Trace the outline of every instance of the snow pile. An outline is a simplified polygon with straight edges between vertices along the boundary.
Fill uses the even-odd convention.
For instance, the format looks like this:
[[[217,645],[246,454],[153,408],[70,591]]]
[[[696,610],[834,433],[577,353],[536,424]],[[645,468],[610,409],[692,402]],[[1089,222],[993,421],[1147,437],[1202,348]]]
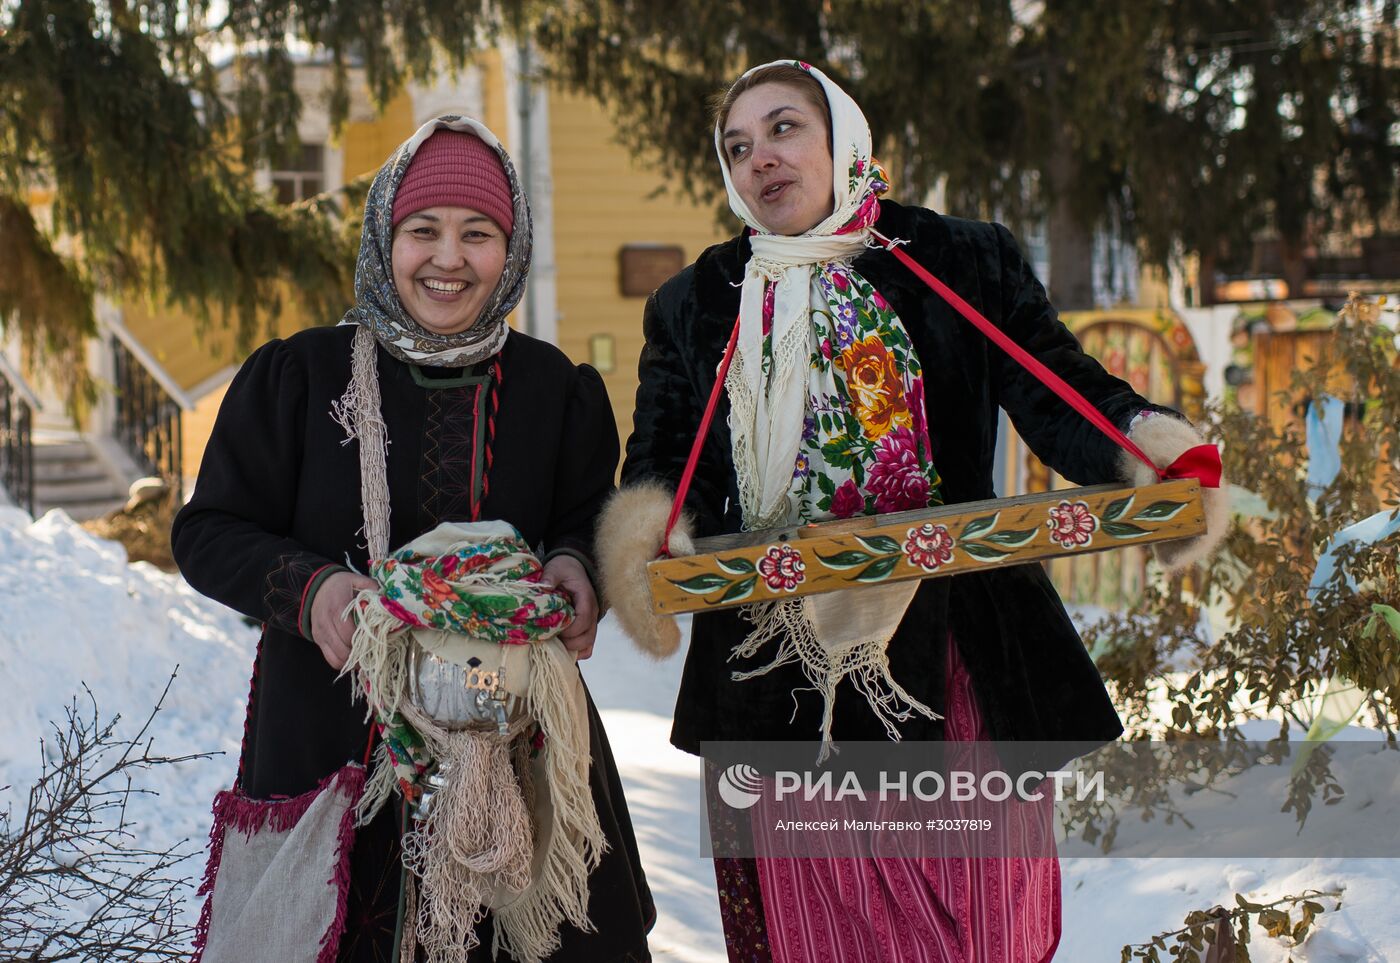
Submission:
[[[33,523],[18,510],[0,508],[0,676],[6,683],[0,718],[7,734],[0,751],[0,804],[19,803],[39,768],[38,742],[86,682],[105,717],[122,713],[122,733],[135,734],[178,663],[179,675],[153,728],[158,753],[222,751],[227,755],[152,771],[146,786],[160,795],[136,799],[131,810],[146,846],[168,846],[188,837],[198,847],[207,835],[210,802],[233,777],[257,632],[242,617],[192,591],[182,580],[142,563],[128,566],[121,546],[94,538],[57,511]],[[1342,910],[1323,914],[1317,933],[1291,957],[1297,963],[1375,963],[1400,959],[1400,860],[1286,859],[1116,859],[1064,858],[1064,935],[1057,959],[1077,961],[1117,960],[1121,946],[1179,926],[1187,911],[1232,904],[1235,891],[1259,903],[1311,889],[1345,888]],[[657,663],[638,655],[616,627],[605,621],[593,658],[582,665],[620,767],[643,861],[660,913],[650,944],[657,960],[721,963],[726,959],[711,864],[700,856],[701,771],[699,761],[670,747],[668,736],[682,659]],[[1375,785],[1351,797],[1389,815],[1395,801],[1395,787]],[[1290,952],[1257,932],[1250,952],[1257,963],[1284,963]],[[203,869],[202,856],[184,864],[192,881]],[[186,913],[196,912],[192,882]]]
[[[257,634],[238,614],[199,595],[180,579],[145,563],[129,565],[122,545],[92,536],[58,510],[32,523],[20,510],[0,507],[0,676],[8,682],[0,706],[0,729],[9,735],[0,745],[0,784],[13,787],[0,795],[0,806],[11,803],[17,815],[39,768],[39,739],[52,737],[52,723],[63,721],[65,708],[77,695],[79,710],[91,711],[81,687],[90,688],[103,721],[120,714],[119,735],[134,736],[149,714],[178,664],[178,676],[152,729],[155,753],[169,756],[223,751],[226,755],[153,769],[142,787],[160,794],[134,799],[130,815],[147,829],[143,843],[164,848],[188,837],[200,842],[208,836],[209,808],[215,794],[232,780],[241,735],[248,681]],[[202,871],[202,862],[195,860],[185,866],[192,876]]]

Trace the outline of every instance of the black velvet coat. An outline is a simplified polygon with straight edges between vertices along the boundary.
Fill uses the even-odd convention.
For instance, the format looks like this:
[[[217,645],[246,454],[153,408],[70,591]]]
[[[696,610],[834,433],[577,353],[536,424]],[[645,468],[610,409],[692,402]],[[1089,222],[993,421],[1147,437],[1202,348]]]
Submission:
[[[229,387],[204,456],[193,497],[176,518],[172,535],[175,559],[192,587],[264,624],[241,766],[242,791],[257,799],[302,794],[349,761],[362,760],[369,732],[363,703],[352,702],[349,676],[338,680],[310,638],[310,602],[324,578],[348,564],[367,572],[357,444],[344,444],[345,432],[329,411],[349,383],[353,326],[311,329],[263,346],[249,358]],[[502,351],[496,429],[480,519],[510,521],[538,550],[591,556],[594,519],[612,489],[619,447],[612,410],[600,376],[588,366],[576,366],[552,346],[512,331]],[[473,470],[473,450],[484,451],[490,362],[469,370],[413,367],[379,349],[378,372],[389,442],[386,464],[391,501],[390,548],[399,547],[443,521],[469,521],[472,492],[483,489],[482,472]],[[591,878],[590,915],[598,930],[588,935],[566,925],[557,962],[647,961],[646,932],[655,916],[612,754],[590,699],[592,790],[610,849]],[[398,828],[392,805],[355,837],[349,919],[339,958],[344,961],[390,960],[399,896]],[[470,959],[490,959],[490,916],[479,931],[484,941]]]
[[[1123,731],[1102,681],[1040,564],[1028,564],[924,581],[888,649],[893,677],[914,696],[935,709],[943,707],[943,646],[954,637],[994,739],[1104,743]],[[993,484],[999,406],[1038,456],[1066,478],[1083,485],[1115,481],[1118,448],[984,336],[887,252],[872,250],[858,257],[853,265],[892,304],[907,328],[922,364],[934,463],[947,504],[997,497]],[[653,295],[646,308],[634,431],[627,444],[622,484],[653,478],[676,488],[738,311],[741,279],[751,249],[743,236],[710,248]],[[1062,324],[1006,228],[884,202],[877,227],[885,236],[909,241],[906,251],[1081,393],[1123,430],[1137,412],[1154,407],[1087,355]],[[695,615],[671,738],[680,749],[698,754],[701,741],[818,739],[822,704],[794,664],[739,683],[730,672],[760,667],[773,657],[768,650],[749,660],[729,658],[749,625],[732,609]],[[729,406],[723,393],[686,503],[701,536],[740,531],[741,516],[727,421]],[[839,686],[832,733],[837,740],[886,740],[885,729],[848,681]],[[900,727],[904,739],[939,739],[942,723],[916,717]],[[1049,750],[1049,766],[1069,757]]]

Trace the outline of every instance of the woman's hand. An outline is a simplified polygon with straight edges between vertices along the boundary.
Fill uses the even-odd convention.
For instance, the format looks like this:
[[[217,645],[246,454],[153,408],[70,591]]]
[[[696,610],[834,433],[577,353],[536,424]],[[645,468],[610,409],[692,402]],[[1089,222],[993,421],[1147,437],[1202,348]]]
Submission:
[[[592,584],[582,563],[568,555],[557,555],[546,563],[543,570],[543,583],[559,588],[570,596],[575,610],[575,619],[559,636],[567,649],[576,654],[578,660],[585,660],[591,656],[596,638],[598,619],[598,603]]]
[[[1206,525],[1205,532],[1192,538],[1155,543],[1152,547],[1157,560],[1169,574],[1184,570],[1210,554],[1225,536],[1230,526],[1229,484],[1221,478],[1218,487],[1201,486],[1200,490]],[[1160,468],[1167,467],[1188,450],[1206,444],[1206,440],[1194,426],[1180,418],[1148,411],[1135,418],[1126,435]],[[1120,475],[1137,488],[1159,482],[1154,472],[1128,452],[1119,453]]]
[[[353,620],[341,616],[352,600],[362,589],[376,588],[378,583],[373,579],[353,572],[339,572],[327,578],[319,587],[313,596],[311,618],[312,640],[318,647],[329,666],[338,671],[343,668],[350,654],[350,645],[355,626]]]

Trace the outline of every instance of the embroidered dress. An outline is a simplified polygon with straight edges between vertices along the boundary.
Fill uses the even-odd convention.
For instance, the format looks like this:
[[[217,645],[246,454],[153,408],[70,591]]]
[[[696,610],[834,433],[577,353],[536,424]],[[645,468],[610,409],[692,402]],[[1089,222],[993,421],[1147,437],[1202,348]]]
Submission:
[[[349,564],[368,572],[356,448],[327,412],[349,382],[353,326],[311,329],[259,348],[237,375],[224,400],[193,497],[177,520],[172,540],[182,571],[193,586],[265,624],[245,759],[245,788],[256,798],[300,795],[349,759],[362,760],[368,730],[364,704],[353,701],[350,677],[337,678],[309,637],[308,591],[318,579]],[[480,497],[482,519],[508,519],[530,544],[552,551],[591,553],[592,522],[613,484],[615,420],[601,379],[591,368],[576,366],[554,347],[511,331],[498,357],[502,368],[489,492],[484,497],[472,471],[474,439],[488,409],[489,365],[459,370],[414,366],[379,350],[377,359],[388,433],[387,468],[392,503],[390,543],[402,546],[445,520],[469,518],[474,498]],[[566,926],[556,960],[613,963],[648,960],[645,935],[655,916],[615,764],[592,701],[587,706],[591,763],[588,778],[609,848],[590,880],[592,933]],[[394,942],[401,884],[399,808],[391,805],[355,835],[346,928],[338,958],[343,963],[389,962]],[[477,928],[484,945],[470,952],[470,963],[490,960],[495,918],[489,915]]]
[[[1006,857],[951,856],[937,859],[761,859],[752,861],[762,896],[765,929],[773,963],[809,963],[814,960],[837,960],[847,963],[1049,963],[1058,944],[1061,930],[1060,869],[1054,857]],[[990,737],[954,640],[946,646],[947,699],[944,737],[951,742],[985,740]],[[1021,835],[1025,847],[1053,849],[1053,809],[1048,795],[1041,806],[1006,810],[1017,825],[1000,829]],[[750,939],[742,929],[734,927],[738,940]]]
[[[983,726],[992,739],[1097,745],[1118,737],[1122,728],[1091,660],[1040,565],[1004,567],[922,582],[887,648],[892,674],[919,701],[953,715],[963,683],[950,679],[945,649],[950,633],[961,642],[958,657]],[[1000,352],[884,251],[867,250],[851,262],[897,312],[929,374],[924,407],[941,494],[949,505],[998,496],[993,475],[1002,408],[1038,458],[1078,485],[1116,481],[1118,449]],[[628,443],[623,485],[656,479],[673,487],[680,476],[741,299],[738,288],[750,258],[750,235],[744,234],[707,250],[685,271],[661,287],[648,304],[635,430]],[[909,240],[906,249],[1020,344],[1077,388],[1120,429],[1144,410],[1161,411],[1087,356],[1057,318],[1041,287],[1004,227],[949,217],[884,200],[877,227],[884,236]],[[730,655],[752,629],[735,610],[695,615],[670,738],[678,748],[701,756],[706,742],[811,741],[822,722],[823,697],[810,689],[799,665],[788,664],[738,683],[734,669],[762,668],[767,658]],[[686,502],[699,536],[731,534],[743,528],[723,399]],[[754,896],[769,897],[755,877],[730,862],[716,865],[725,928],[733,960],[751,963],[774,936],[765,912],[753,913]],[[987,940],[1041,947],[1046,901],[1057,889],[1052,864],[1041,860],[1008,877],[1000,931],[981,930]],[[839,686],[832,734],[837,741],[885,739],[885,727],[853,685]],[[943,740],[950,721],[916,715],[898,725],[905,740]],[[935,566],[946,545],[936,527],[918,533],[920,558]],[[976,907],[973,888],[945,904],[954,915]],[[1058,769],[1066,759],[1047,757],[1037,769]],[[774,577],[784,574],[780,559],[774,559]],[[918,885],[951,892],[937,881]]]
[[[450,521],[504,522],[548,559],[566,553],[589,565],[596,517],[610,493],[618,454],[613,415],[601,378],[591,367],[574,365],[557,348],[511,330],[506,317],[524,293],[531,253],[530,209],[508,156],[490,131],[470,118],[446,114],[423,125],[383,164],[368,193],[355,280],[356,302],[337,328],[313,328],[265,345],[248,358],[228,389],[208,444],[193,497],[175,519],[171,544],[181,571],[194,588],[263,623],[242,766],[244,791],[256,799],[299,795],[363,751],[370,728],[349,676],[332,670],[312,640],[311,601],[326,579],[349,568],[367,572],[372,541],[377,559]],[[510,188],[513,219],[502,276],[470,327],[453,334],[438,334],[419,325],[399,299],[392,272],[393,204],[417,148],[441,128],[474,135],[496,154]],[[588,762],[584,795],[592,795],[606,851],[588,877],[587,925],[563,925],[550,963],[647,960],[646,934],[655,916],[612,757],[599,718],[579,678],[582,722],[569,731],[587,747],[575,756]],[[397,806],[386,806],[354,835],[346,926],[337,958],[345,963],[396,958],[404,892],[401,841],[407,839]],[[400,604],[418,622],[446,618],[438,591],[447,558],[425,568],[394,560],[401,573],[379,571],[405,604],[414,570],[424,605]],[[418,777],[424,747],[408,727],[393,724],[390,713],[385,782]],[[480,908],[477,948],[454,940],[444,953],[473,963],[490,957],[496,916]],[[374,384],[382,400],[354,423],[357,444],[346,444],[347,420]],[[465,610],[485,603],[479,592],[452,593]],[[555,618],[558,607],[537,597],[540,619]],[[366,475],[362,459],[383,461]]]
[[[747,294],[762,278],[760,363],[756,380],[750,366],[728,376],[735,460],[746,527],[911,510],[942,502],[927,421],[923,369],[903,321],[885,298],[850,263],[858,248],[835,249],[820,238],[809,254],[798,247],[805,239],[774,239],[755,234],[741,301],[739,359],[744,357]],[[968,857],[917,861],[893,859],[724,859],[715,864],[731,963],[772,958],[777,963],[830,959],[853,963],[1004,963],[1048,959],[1059,933],[1058,865],[1054,859]],[[844,677],[853,680],[894,739],[897,723],[916,713],[937,715],[905,692],[888,670],[884,649],[918,588],[912,583],[751,607],[755,628],[735,654],[754,655],[770,640],[778,646],[773,664],[735,676],[747,681],[784,662],[799,661],[826,701],[821,738],[830,739],[836,687]],[[830,232],[834,240],[864,237],[875,221],[888,179],[869,157],[869,134],[857,107],[819,72],[798,63],[819,79],[829,94],[837,159],[849,143],[850,163],[834,185],[836,212],[812,233]],[[946,647],[949,712],[943,733],[950,741],[987,738],[967,677],[952,642]],[[775,546],[757,566],[770,587],[792,590],[804,577],[794,552]],[[945,534],[930,528],[912,533],[914,559],[934,568],[948,552]],[[786,503],[773,497],[788,441],[797,443]],[[804,334],[807,342],[806,372],[784,366]],[[730,183],[731,205],[752,227],[756,225]],[[805,400],[799,423],[792,405]]]

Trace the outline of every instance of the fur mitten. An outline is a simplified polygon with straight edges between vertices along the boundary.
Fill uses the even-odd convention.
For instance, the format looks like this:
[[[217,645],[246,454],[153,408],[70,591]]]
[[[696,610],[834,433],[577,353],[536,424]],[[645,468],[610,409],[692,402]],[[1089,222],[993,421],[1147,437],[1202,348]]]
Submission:
[[[680,633],[674,617],[655,614],[645,566],[657,557],[665,527],[672,505],[673,495],[660,483],[646,482],[618,490],[610,499],[599,519],[595,545],[604,598],[626,632],[643,652],[657,658],[664,658],[674,653],[679,645]],[[673,555],[694,554],[690,520],[682,515],[671,535],[670,547]]]
[[[1185,569],[1209,555],[1226,534],[1230,518],[1228,484],[1222,477],[1219,488],[1201,487],[1207,532],[1194,538],[1155,543],[1152,548],[1158,561],[1169,574]],[[1151,413],[1138,419],[1127,435],[1159,468],[1166,468],[1187,450],[1207,443],[1200,433],[1187,422],[1167,414]],[[1120,476],[1129,484],[1139,487],[1158,483],[1158,477],[1132,453],[1124,451],[1119,454]]]

